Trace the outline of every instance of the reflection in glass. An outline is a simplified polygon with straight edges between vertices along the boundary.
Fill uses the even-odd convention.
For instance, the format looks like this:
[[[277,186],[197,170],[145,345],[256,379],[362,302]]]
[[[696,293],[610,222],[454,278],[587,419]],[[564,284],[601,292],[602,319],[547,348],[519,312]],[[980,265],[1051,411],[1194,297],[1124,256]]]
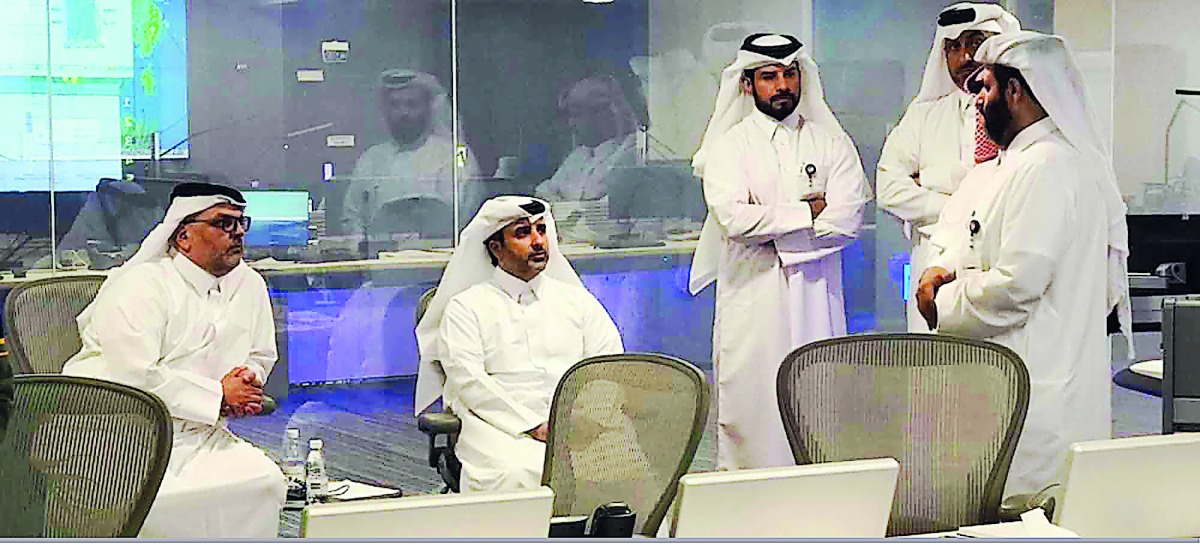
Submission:
[[[349,235],[361,234],[370,238],[386,238],[391,235],[414,232],[423,238],[450,239],[452,206],[454,202],[454,171],[453,124],[448,93],[432,75],[410,70],[394,69],[383,72],[379,82],[379,106],[391,140],[371,146],[356,162],[343,205],[342,232]],[[478,168],[469,152],[464,176],[477,176]]]

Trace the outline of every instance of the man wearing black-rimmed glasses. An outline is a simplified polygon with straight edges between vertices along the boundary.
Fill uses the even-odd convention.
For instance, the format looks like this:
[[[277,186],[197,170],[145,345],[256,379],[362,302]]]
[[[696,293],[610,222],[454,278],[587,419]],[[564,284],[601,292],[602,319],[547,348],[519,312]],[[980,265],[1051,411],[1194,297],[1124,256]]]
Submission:
[[[265,280],[243,262],[244,236],[251,222],[244,214],[245,200],[237,190],[213,184],[187,183],[176,186],[165,219],[148,235],[133,258],[110,274],[93,303],[78,317],[83,347],[64,367],[64,374],[88,376],[124,383],[153,393],[165,402],[173,418],[173,446],[167,473],[140,535],[147,537],[275,537],[286,486],[282,472],[260,450],[230,433],[224,418],[262,412],[262,386],[277,358],[274,323]]]

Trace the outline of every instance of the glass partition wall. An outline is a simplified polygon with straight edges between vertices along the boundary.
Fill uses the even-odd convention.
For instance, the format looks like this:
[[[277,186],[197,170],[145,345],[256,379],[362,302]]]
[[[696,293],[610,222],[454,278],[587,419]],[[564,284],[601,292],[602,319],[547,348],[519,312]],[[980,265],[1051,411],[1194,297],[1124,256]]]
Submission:
[[[343,383],[382,383],[353,391],[358,404],[369,392],[410,393],[377,399],[371,410],[394,413],[411,428],[411,375],[416,373],[415,310],[421,294],[436,286],[461,229],[487,198],[508,194],[539,196],[552,204],[564,253],[616,321],[628,350],[670,353],[710,370],[714,288],[692,297],[686,290],[691,258],[706,210],[690,164],[712,111],[720,75],[747,34],[771,30],[797,35],[818,62],[827,102],[854,141],[871,184],[883,142],[918,89],[938,13],[950,0],[611,0],[270,0],[13,0],[0,3],[0,30],[11,59],[0,64],[0,211],[0,293],[42,275],[118,267],[162,216],[172,186],[183,181],[212,181],[243,190],[254,225],[246,237],[247,259],[268,281],[277,315],[280,361],[268,384],[291,422],[322,422],[330,430],[365,418],[311,392]],[[899,221],[871,205],[861,237],[842,254],[849,331],[903,331],[908,245]],[[1033,28],[1054,24],[1052,0],[1005,2]],[[245,427],[256,443],[272,443],[283,431]],[[1184,160],[1171,167],[1178,177],[1189,172]]]
[[[795,34],[819,63],[827,101],[858,148],[865,172],[872,181],[882,143],[917,91],[941,1],[623,0],[601,3],[567,0],[259,0],[231,4],[214,0],[17,0],[2,7],[12,59],[0,68],[0,114],[9,121],[2,140],[0,267],[8,287],[37,276],[78,269],[104,270],[121,264],[163,214],[171,188],[180,181],[204,180],[233,185],[245,191],[255,226],[247,236],[247,259],[268,278],[279,306],[290,385],[403,376],[415,373],[414,305],[421,293],[435,285],[459,232],[485,199],[504,194],[536,195],[551,202],[564,250],[614,315],[631,349],[673,353],[705,365],[710,359],[712,289],[695,298],[685,292],[690,256],[705,215],[701,186],[689,166],[712,110],[721,72],[747,34],[768,30]],[[871,205],[863,234],[843,255],[849,330],[902,330],[908,245],[898,220]],[[1007,2],[1036,25],[1052,20],[1052,2]],[[1186,138],[1189,110],[1175,138]]]

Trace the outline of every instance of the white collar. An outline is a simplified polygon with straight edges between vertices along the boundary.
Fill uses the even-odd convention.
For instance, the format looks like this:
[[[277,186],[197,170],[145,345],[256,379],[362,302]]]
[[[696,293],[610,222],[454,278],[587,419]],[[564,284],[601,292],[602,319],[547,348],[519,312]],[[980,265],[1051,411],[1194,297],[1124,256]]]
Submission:
[[[1026,127],[1017,134],[1007,148],[1000,150],[999,155],[1002,161],[1008,154],[1018,153],[1050,134],[1058,130],[1056,125],[1048,116]]]
[[[183,254],[177,252],[172,259],[173,264],[187,282],[202,296],[206,296],[215,289],[219,291],[220,283],[220,278],[213,275],[196,264],[189,258]]]
[[[492,276],[492,280],[498,287],[515,301],[519,299],[520,295],[530,292],[536,296],[540,297],[539,292],[543,282],[542,276],[540,273],[528,282],[525,281],[512,275],[498,266],[496,266]]]
[[[765,132],[768,138],[772,138],[780,128],[789,129],[793,131],[799,130],[803,123],[803,119],[799,113],[799,107],[791,113],[791,114],[781,121],[773,118],[764,113],[755,106],[753,111],[750,115],[752,120],[759,128]]]

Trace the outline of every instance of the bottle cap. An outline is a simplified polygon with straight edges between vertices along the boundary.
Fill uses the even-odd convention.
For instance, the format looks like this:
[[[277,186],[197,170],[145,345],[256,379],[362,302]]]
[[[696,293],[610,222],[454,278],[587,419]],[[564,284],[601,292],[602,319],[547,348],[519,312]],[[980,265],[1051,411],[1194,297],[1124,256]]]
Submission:
[[[287,428],[286,432],[287,438],[299,438],[299,428]]]
[[[310,449],[319,449],[323,448],[323,442],[321,439],[317,439],[313,438],[315,439],[310,439],[309,443]]]

